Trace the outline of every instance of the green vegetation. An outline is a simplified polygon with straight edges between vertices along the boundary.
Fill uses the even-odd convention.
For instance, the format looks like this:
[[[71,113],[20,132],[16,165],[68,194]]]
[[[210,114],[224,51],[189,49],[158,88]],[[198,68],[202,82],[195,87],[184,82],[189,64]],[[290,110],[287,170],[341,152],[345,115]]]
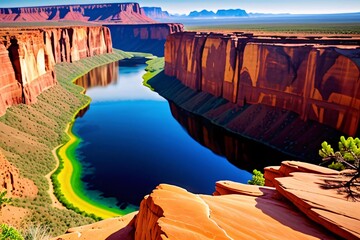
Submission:
[[[331,187],[339,187],[337,188],[345,187],[346,191],[352,199],[356,199],[360,197],[359,191],[360,189],[360,185],[359,181],[360,175],[360,139],[356,138],[348,137],[346,140],[344,136],[341,136],[338,145],[339,151],[334,152],[334,149],[325,140],[321,145],[321,149],[319,150],[319,154],[322,158],[325,163],[332,163],[328,166],[336,167],[338,169],[345,169],[345,168],[350,170],[343,173],[345,175],[350,177],[350,180],[344,183],[337,184]]]
[[[0,240],[24,240],[24,239],[20,233],[14,228],[5,224],[1,224],[0,227]]]
[[[55,66],[56,76],[59,84],[42,93],[37,99],[36,103],[29,106],[22,104],[8,108],[6,114],[0,117],[0,149],[5,156],[13,165],[19,169],[22,177],[28,178],[32,180],[38,188],[38,194],[34,199],[28,198],[17,198],[13,199],[13,205],[19,207],[26,208],[31,212],[24,221],[24,229],[26,225],[42,225],[47,227],[50,231],[50,235],[59,235],[65,232],[68,228],[76,226],[88,224],[94,222],[93,219],[66,209],[60,209],[52,207],[50,197],[47,192],[49,187],[48,182],[45,176],[56,167],[56,163],[52,151],[55,147],[66,142],[69,138],[65,131],[67,125],[77,111],[89,102],[90,98],[80,93],[85,89],[72,83],[77,78],[83,75],[95,67],[121,59],[133,56],[115,49],[113,54],[105,54],[85,59],[72,63],[60,63]]]
[[[248,181],[248,184],[253,185],[264,186],[265,184],[265,179],[263,173],[262,173],[259,171],[255,169],[253,171],[253,175],[251,180]]]
[[[360,34],[360,27],[358,23],[320,23],[314,24],[310,23],[292,24],[288,24],[284,23],[280,24],[269,23],[267,24],[235,24],[219,25],[215,24],[207,26],[190,26],[185,30],[200,31],[215,31],[219,30],[228,31],[247,31],[276,32],[294,34],[298,33],[315,34]]]
[[[163,70],[165,62],[164,61],[164,57],[160,57],[162,58],[155,58],[146,62],[147,66],[146,69],[145,67],[146,72],[143,76],[144,82],[143,80],[143,85],[151,89],[151,90],[155,90],[146,82],[155,76]]]
[[[11,198],[6,198],[7,191],[4,191],[0,192],[0,212],[2,208],[3,207],[7,204],[11,204],[12,200]]]

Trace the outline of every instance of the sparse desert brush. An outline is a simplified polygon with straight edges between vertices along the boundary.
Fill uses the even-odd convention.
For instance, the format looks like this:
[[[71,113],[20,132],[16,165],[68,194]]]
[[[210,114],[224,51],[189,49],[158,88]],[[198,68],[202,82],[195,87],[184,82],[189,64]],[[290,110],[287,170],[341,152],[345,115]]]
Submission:
[[[46,240],[51,239],[52,236],[51,236],[49,228],[45,226],[39,224],[37,225],[31,225],[22,231],[22,235],[23,235],[25,240]]]

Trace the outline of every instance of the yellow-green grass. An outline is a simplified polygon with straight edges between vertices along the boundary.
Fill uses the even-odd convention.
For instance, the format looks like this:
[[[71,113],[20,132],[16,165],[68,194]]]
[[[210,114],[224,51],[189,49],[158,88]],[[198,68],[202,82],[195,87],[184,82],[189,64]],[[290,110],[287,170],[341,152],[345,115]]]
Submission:
[[[161,57],[159,58],[155,58],[150,60],[146,62],[147,66],[146,69],[145,67],[146,72],[143,76],[144,82],[143,80],[143,85],[149,88],[154,91],[154,89],[147,83],[148,81],[149,80],[154,77],[161,72],[164,68],[164,63],[165,65],[164,58],[165,57]]]
[[[60,172],[57,176],[57,180],[59,181],[61,193],[65,197],[66,201],[72,204],[72,209],[79,209],[76,211],[85,212],[90,216],[94,215],[103,219],[112,217],[125,215],[138,209],[127,208],[126,210],[121,210],[117,208],[113,208],[100,204],[87,196],[84,191],[83,185],[80,178],[82,169],[80,164],[76,157],[75,153],[77,146],[81,143],[82,139],[75,135],[72,131],[73,122],[71,121],[68,128],[67,133],[70,138],[70,140],[60,148],[57,150],[57,154],[62,162],[62,168]],[[74,114],[73,121],[74,121],[77,114]]]
[[[88,101],[73,115],[66,132],[70,139],[69,141],[59,148],[56,151],[60,161],[59,171],[56,171],[52,177],[54,185],[57,190],[55,192],[60,201],[67,207],[78,212],[97,219],[100,218],[107,218],[124,215],[137,210],[136,208],[128,208],[125,210],[121,210],[117,208],[113,208],[99,203],[88,197],[85,193],[81,178],[82,169],[80,164],[76,157],[75,151],[77,147],[81,142],[82,140],[72,132],[72,127],[76,117],[79,112],[90,104],[90,97]],[[134,54],[120,52],[122,58],[127,58],[134,57]],[[77,78],[76,76],[72,82],[74,82]],[[83,88],[81,94],[85,93]],[[144,54],[136,54],[140,56]]]
[[[92,223],[94,220],[81,214],[76,213],[67,209],[60,209],[52,207],[52,202],[47,192],[49,187],[47,179],[45,177],[51,170],[55,168],[56,162],[52,152],[55,147],[69,140],[69,136],[64,132],[78,110],[88,104],[89,98],[85,95],[80,93],[85,89],[72,83],[75,80],[95,67],[131,56],[121,51],[116,50],[111,54],[105,54],[85,59],[72,63],[60,63],[55,66],[55,71],[59,84],[42,93],[35,104],[30,105],[18,104],[7,109],[6,114],[0,117],[0,149],[7,159],[20,170],[21,176],[32,180],[38,188],[39,191],[35,199],[31,198],[14,198],[13,205],[30,210],[30,213],[23,222],[23,226],[40,224],[47,226],[50,230],[53,236],[59,235],[63,233],[69,228],[81,225]],[[59,192],[59,189],[54,188],[54,192]]]

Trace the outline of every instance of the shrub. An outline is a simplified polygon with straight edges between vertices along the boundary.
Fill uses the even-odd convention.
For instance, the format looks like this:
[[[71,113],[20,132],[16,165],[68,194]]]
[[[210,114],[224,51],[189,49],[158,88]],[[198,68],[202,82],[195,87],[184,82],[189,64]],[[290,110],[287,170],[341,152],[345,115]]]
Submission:
[[[259,171],[255,169],[253,171],[253,175],[251,180],[248,181],[248,184],[252,185],[256,185],[263,186],[265,185],[265,179],[262,173]]]
[[[0,192],[0,212],[2,208],[2,207],[6,205],[6,204],[10,204],[12,202],[11,198],[7,198],[5,197],[7,193],[7,191],[4,191]]]
[[[25,240],[47,240],[51,238],[51,235],[49,234],[49,230],[48,228],[41,225],[32,225],[27,228],[23,234],[25,236]]]
[[[0,240],[24,240],[24,239],[20,233],[14,228],[5,224],[1,224],[0,227]]]
[[[359,195],[360,187],[359,179],[360,177],[360,139],[356,138],[348,137],[346,140],[344,136],[341,136],[338,145],[339,151],[334,152],[334,149],[325,140],[321,145],[321,149],[319,150],[319,154],[322,158],[325,163],[333,162],[328,166],[339,168],[351,169],[343,174],[347,176],[351,178],[346,182],[338,184],[331,186],[338,188],[345,187],[345,190],[351,198],[355,200],[360,198],[360,193]]]

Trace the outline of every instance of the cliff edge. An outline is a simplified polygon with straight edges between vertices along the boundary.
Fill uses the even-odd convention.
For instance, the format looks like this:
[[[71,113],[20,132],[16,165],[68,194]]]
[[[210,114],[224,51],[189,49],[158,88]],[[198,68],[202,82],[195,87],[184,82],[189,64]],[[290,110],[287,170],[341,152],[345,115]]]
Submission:
[[[70,229],[69,233],[53,239],[87,239],[91,234],[108,239],[140,239],[250,239],[336,239],[340,238],[353,239],[360,239],[360,232],[357,226],[360,220],[359,202],[349,201],[344,194],[340,194],[336,189],[325,189],[321,187],[332,181],[340,181],[345,179],[338,172],[310,164],[292,161],[287,161],[276,167],[268,167],[278,172],[278,177],[269,179],[275,184],[275,188],[271,187],[261,187],[226,181],[220,181],[216,183],[216,189],[213,196],[194,194],[178,187],[164,184],[159,185],[150,195],[146,196],[141,203],[139,212],[120,218],[110,219],[87,226]],[[113,230],[109,226],[119,226]]]
[[[3,64],[0,76],[0,116],[4,114],[7,107],[17,104],[22,103],[30,104],[35,102],[37,97],[40,93],[53,86],[57,83],[54,68],[54,64],[62,62],[73,62],[91,56],[112,52],[112,42],[110,32],[108,28],[101,26],[95,26],[91,27],[34,27],[0,28],[0,36],[2,36],[2,41],[0,41],[0,59]]]
[[[359,130],[360,108],[360,39],[329,39],[323,38],[315,39],[309,38],[255,37],[250,34],[237,33],[228,34],[185,32],[169,35],[165,47],[165,75],[176,77],[186,86],[198,91],[209,93],[214,96],[223,98],[241,107],[250,104],[259,104],[290,111],[298,114],[300,119],[304,121],[311,120],[331,127],[353,137]]]

